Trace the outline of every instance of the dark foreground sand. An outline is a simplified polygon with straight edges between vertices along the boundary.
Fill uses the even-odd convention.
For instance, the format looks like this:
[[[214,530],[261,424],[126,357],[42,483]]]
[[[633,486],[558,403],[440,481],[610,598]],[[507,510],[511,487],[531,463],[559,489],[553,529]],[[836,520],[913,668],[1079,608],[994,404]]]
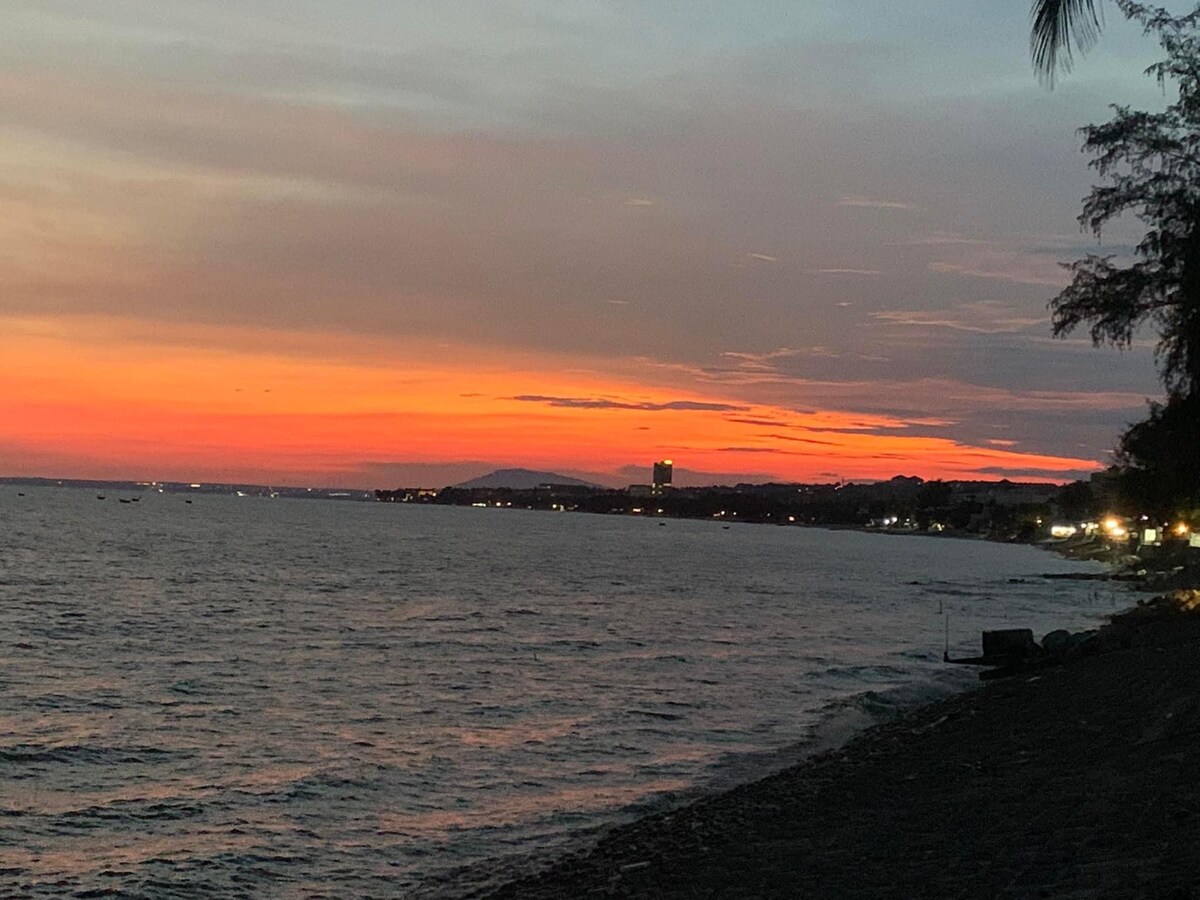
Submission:
[[[611,832],[595,848],[488,895],[495,898],[650,897],[942,898],[1037,897],[1200,898],[1200,615],[1169,611],[1129,616],[1106,632],[1105,651],[1001,682],[921,709],[863,734],[841,750],[821,755],[790,770],[680,810],[634,822]]]

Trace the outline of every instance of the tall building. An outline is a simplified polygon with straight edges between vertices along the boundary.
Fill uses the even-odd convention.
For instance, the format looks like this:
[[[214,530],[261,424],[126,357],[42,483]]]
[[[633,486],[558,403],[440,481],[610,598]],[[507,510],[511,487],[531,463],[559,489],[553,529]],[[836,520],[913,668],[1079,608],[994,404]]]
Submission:
[[[673,461],[668,459],[653,463],[652,490],[659,491],[671,487],[672,483]]]

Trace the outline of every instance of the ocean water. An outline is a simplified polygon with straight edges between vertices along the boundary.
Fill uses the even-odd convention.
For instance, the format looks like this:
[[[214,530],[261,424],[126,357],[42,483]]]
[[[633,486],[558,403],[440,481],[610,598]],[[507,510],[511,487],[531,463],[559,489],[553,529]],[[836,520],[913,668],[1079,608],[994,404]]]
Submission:
[[[536,855],[580,843],[592,830],[782,766],[821,740],[901,703],[973,682],[973,673],[940,662],[948,622],[953,651],[974,654],[984,627],[1084,628],[1125,600],[1105,583],[1042,580],[1038,574],[1099,570],[1031,547],[793,528],[502,510],[203,496],[141,494],[135,504],[77,489],[0,487],[0,896],[313,897],[448,895],[504,877]]]

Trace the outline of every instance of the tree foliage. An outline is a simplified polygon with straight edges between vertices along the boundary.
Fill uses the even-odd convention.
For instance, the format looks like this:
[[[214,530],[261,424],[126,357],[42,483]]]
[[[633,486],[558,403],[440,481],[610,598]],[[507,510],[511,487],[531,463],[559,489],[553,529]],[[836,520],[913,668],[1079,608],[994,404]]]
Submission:
[[[1118,490],[1130,510],[1155,513],[1160,519],[1181,516],[1189,519],[1200,506],[1200,408],[1200,395],[1171,397],[1166,403],[1152,403],[1149,418],[1130,427],[1122,437],[1118,460]]]
[[[1149,69],[1172,101],[1160,113],[1115,106],[1112,120],[1083,128],[1084,150],[1092,156],[1090,165],[1103,179],[1084,200],[1079,225],[1099,237],[1106,225],[1123,216],[1133,216],[1145,225],[1145,233],[1128,257],[1091,254],[1069,266],[1073,280],[1050,304],[1054,334],[1059,338],[1086,324],[1093,343],[1128,347],[1147,328],[1157,331],[1156,358],[1167,396],[1165,403],[1152,403],[1148,418],[1129,427],[1121,437],[1112,482],[1129,507],[1166,516],[1200,507],[1200,312],[1200,6],[1185,16],[1130,0],[1114,0],[1124,15],[1158,38],[1166,57]]]
[[[1118,0],[1121,11],[1158,37],[1167,57],[1148,71],[1176,91],[1176,100],[1160,112],[1146,112],[1115,105],[1112,120],[1082,129],[1085,151],[1093,156],[1090,166],[1105,180],[1086,197],[1078,222],[1099,237],[1106,224],[1130,213],[1148,226],[1130,261],[1093,254],[1070,265],[1072,283],[1050,302],[1054,334],[1060,338],[1086,323],[1094,343],[1129,347],[1144,325],[1158,330],[1157,358],[1161,377],[1170,396],[1187,396],[1200,389],[1200,28],[1200,7],[1188,15],[1175,16],[1158,7]]]
[[[1099,511],[1095,494],[1091,484],[1086,481],[1078,481],[1067,484],[1063,487],[1055,499],[1055,503],[1062,515],[1069,519],[1082,520],[1096,515]]]

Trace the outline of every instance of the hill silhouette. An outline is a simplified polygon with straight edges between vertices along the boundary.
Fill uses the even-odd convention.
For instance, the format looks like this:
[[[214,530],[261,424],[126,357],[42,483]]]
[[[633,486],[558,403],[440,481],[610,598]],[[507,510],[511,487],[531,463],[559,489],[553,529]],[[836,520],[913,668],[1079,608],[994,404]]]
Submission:
[[[503,488],[521,490],[533,489],[546,484],[564,485],[601,488],[602,486],[556,473],[530,470],[522,468],[509,468],[496,470],[485,475],[454,485],[454,487],[466,489],[479,488]]]

